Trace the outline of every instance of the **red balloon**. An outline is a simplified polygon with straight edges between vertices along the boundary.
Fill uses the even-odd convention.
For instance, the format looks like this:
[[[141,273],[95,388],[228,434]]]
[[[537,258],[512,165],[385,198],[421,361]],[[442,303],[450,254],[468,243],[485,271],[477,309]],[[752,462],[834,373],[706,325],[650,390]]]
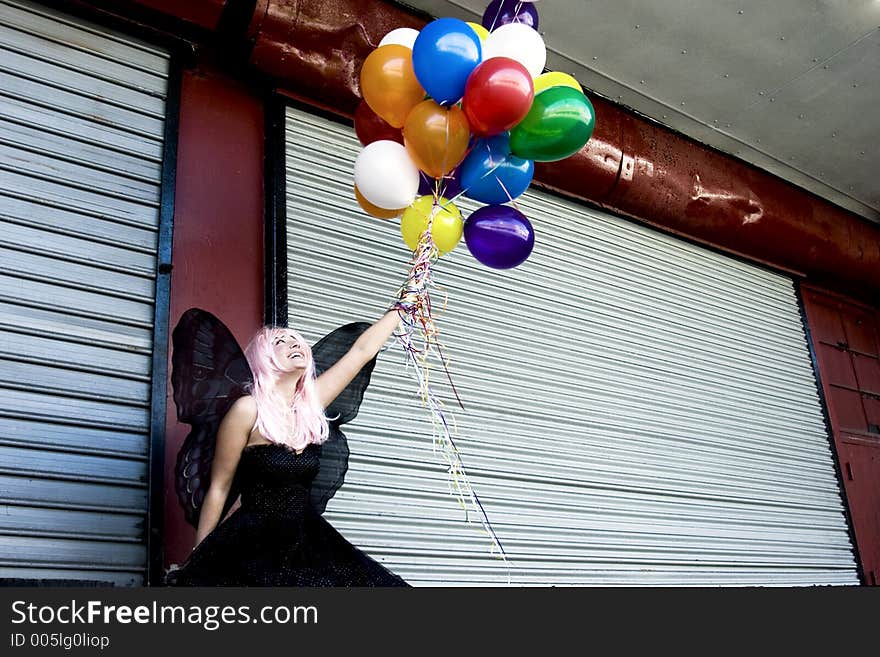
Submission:
[[[475,68],[467,80],[462,106],[474,134],[484,137],[501,133],[514,127],[528,114],[534,97],[534,88],[531,75],[523,65],[513,59],[502,57],[495,57],[485,61]]]
[[[393,127],[374,112],[365,101],[361,101],[354,114],[354,125],[357,137],[364,146],[378,140],[391,140],[403,144],[404,142],[401,129]]]

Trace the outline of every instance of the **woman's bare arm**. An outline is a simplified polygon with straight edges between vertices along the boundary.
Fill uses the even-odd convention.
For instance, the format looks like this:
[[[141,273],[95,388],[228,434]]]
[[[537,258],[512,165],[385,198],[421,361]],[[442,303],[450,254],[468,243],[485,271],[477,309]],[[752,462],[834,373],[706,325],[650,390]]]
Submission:
[[[318,396],[321,403],[325,408],[331,404],[341,392],[353,379],[366,363],[374,357],[396,329],[400,318],[397,310],[389,310],[386,314],[365,331],[356,341],[350,350],[338,360],[335,364],[320,375],[316,380]]]
[[[246,396],[237,400],[224,417],[218,430],[216,447],[211,470],[211,483],[201,509],[195,543],[196,547],[220,522],[223,508],[226,501],[239,460],[257,416],[256,404],[252,396]]]

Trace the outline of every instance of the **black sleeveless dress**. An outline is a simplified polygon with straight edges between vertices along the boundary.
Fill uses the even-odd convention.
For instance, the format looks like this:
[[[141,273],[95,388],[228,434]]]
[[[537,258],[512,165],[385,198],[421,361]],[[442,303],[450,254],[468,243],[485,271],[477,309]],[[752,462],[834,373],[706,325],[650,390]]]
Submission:
[[[310,486],[318,471],[321,447],[311,443],[299,454],[277,443],[246,446],[239,461],[237,477],[241,488],[241,506],[204,539],[180,568],[169,573],[166,581],[171,585],[194,586],[408,586],[404,581],[350,543],[310,505]]]

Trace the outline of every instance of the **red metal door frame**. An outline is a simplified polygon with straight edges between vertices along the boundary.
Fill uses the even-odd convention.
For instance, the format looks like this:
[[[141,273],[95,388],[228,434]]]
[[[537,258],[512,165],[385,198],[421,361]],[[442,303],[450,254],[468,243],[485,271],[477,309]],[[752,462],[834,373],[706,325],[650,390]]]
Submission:
[[[841,295],[803,283],[801,289],[811,342],[827,410],[840,477],[843,484],[864,584],[876,586],[880,577],[880,311]]]

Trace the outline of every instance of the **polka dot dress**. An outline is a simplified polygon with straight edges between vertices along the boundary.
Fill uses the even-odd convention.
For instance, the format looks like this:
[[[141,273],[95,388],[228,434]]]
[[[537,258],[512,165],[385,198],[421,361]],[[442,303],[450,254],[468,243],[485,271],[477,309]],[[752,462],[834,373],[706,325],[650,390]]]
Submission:
[[[241,489],[241,506],[200,543],[183,566],[167,575],[169,585],[208,586],[408,586],[404,581],[347,541],[310,505],[310,485],[319,470],[321,447],[312,443],[299,455],[281,444],[247,446],[242,454],[237,475]]]

